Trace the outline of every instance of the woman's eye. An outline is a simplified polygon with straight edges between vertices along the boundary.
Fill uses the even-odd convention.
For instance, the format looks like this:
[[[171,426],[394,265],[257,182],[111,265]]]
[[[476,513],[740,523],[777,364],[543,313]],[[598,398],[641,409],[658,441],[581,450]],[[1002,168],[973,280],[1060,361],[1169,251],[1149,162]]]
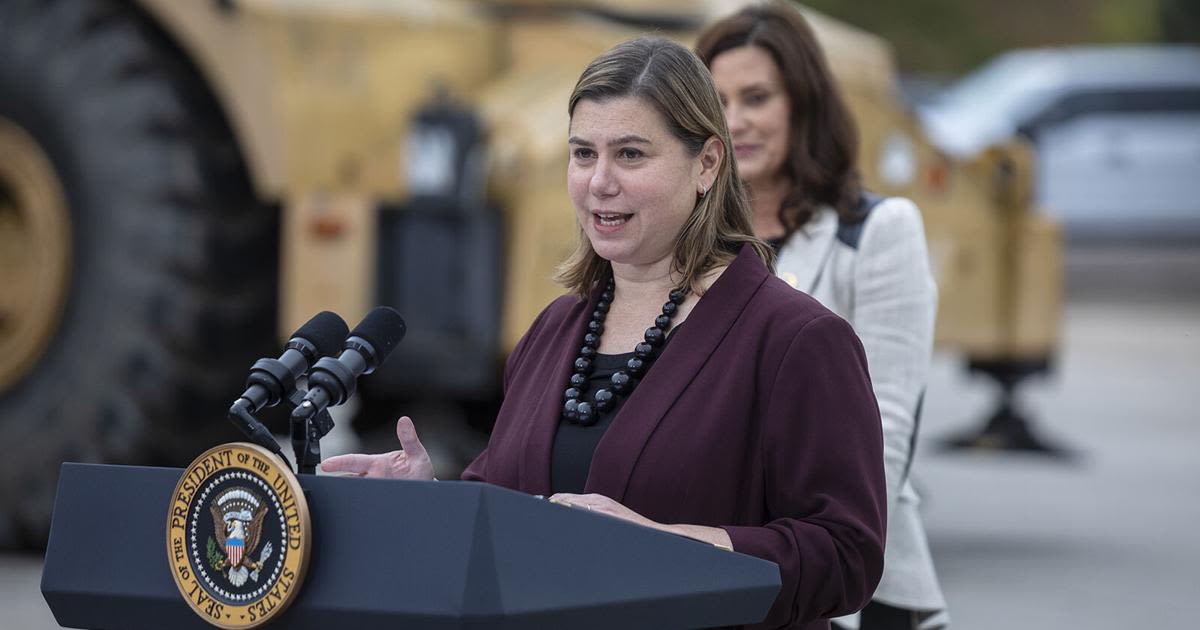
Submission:
[[[631,148],[622,148],[618,153],[619,157],[627,160],[640,158],[644,154],[639,150]]]
[[[584,148],[580,147],[573,150],[573,155],[575,159],[581,160],[585,160],[590,159],[594,157],[594,152],[588,148]]]
[[[744,97],[744,100],[747,105],[753,106],[762,104],[768,99],[769,94],[756,92],[748,94]]]

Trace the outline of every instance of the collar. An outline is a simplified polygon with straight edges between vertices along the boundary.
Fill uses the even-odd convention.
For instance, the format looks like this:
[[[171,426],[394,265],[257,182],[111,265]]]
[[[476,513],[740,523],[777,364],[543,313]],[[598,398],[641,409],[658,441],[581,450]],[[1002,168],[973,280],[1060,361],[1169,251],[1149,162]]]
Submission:
[[[812,291],[814,282],[819,276],[833,248],[838,225],[837,213],[829,206],[822,206],[813,219],[791,235],[787,242],[779,249],[776,267],[777,275],[794,288],[808,293]]]

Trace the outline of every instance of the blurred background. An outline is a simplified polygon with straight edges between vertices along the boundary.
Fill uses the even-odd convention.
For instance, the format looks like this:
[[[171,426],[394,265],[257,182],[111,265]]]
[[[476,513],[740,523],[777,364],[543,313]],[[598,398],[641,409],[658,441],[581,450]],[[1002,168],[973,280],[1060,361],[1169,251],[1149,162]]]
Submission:
[[[290,333],[319,310],[334,310],[353,325],[375,304],[394,305],[408,320],[408,338],[336,416],[324,453],[393,449],[393,420],[402,412],[413,416],[444,478],[454,476],[484,445],[498,399],[500,367],[519,335],[558,291],[549,278],[576,235],[565,187],[566,98],[584,64],[615,42],[652,32],[690,43],[699,27],[746,4],[735,0],[342,0],[0,0],[0,438],[0,603],[7,627],[55,627],[38,589],[59,466],[64,461],[183,466],[210,445],[239,438],[224,417],[255,358],[277,356]],[[903,3],[821,0],[798,5],[814,27],[860,127],[862,172],[871,191],[913,198],[922,209],[940,294],[937,340],[914,471],[955,628],[1193,627],[1200,612],[1200,538],[1200,193],[1200,3],[1189,0],[917,1]],[[260,415],[286,443],[286,412],[276,407]]]

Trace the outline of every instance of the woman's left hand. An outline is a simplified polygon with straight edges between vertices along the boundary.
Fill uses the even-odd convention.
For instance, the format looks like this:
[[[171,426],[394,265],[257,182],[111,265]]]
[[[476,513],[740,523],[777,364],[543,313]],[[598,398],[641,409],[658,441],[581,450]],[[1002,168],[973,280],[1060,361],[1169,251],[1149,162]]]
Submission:
[[[663,524],[644,517],[609,497],[598,494],[582,494],[558,493],[549,498],[550,502],[609,515],[634,523],[662,531],[691,538],[728,550],[733,550],[730,535],[722,528],[698,525],[678,524]]]
[[[613,516],[631,522],[656,529],[667,531],[666,527],[639,514],[610,498],[599,494],[583,494],[559,493],[548,498],[550,502]]]

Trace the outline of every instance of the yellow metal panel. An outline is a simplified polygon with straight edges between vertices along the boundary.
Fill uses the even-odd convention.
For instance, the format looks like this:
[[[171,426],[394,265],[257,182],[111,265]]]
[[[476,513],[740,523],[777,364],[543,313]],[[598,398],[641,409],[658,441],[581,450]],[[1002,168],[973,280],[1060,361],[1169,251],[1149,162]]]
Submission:
[[[412,113],[430,100],[439,84],[455,95],[467,95],[494,73],[492,30],[482,22],[435,25],[367,20],[332,20],[325,16],[315,17],[289,16],[272,24],[270,35],[285,89],[281,110],[287,137],[285,188],[294,189],[329,186],[351,187],[372,195],[397,199],[404,194],[400,146]]]
[[[750,3],[746,0],[666,0],[652,4],[622,0],[528,0],[514,4],[539,10],[495,13],[487,0],[415,0],[410,2],[283,0],[244,0],[225,13],[215,3],[140,0],[197,62],[229,116],[261,198],[284,200],[282,330],[289,330],[317,309],[330,308],[353,320],[368,307],[374,283],[374,215],[380,202],[404,198],[402,145],[412,113],[430,99],[436,82],[482,115],[487,133],[489,198],[505,212],[506,248],[502,351],[507,351],[543,305],[562,292],[550,279],[556,265],[570,249],[577,230],[565,189],[567,98],[583,66],[612,44],[643,34],[669,35],[690,46],[695,32],[662,32],[598,17],[606,11],[641,18],[669,17],[700,26]],[[1031,159],[1027,147],[1005,146],[969,162],[951,162],[931,147],[897,91],[892,50],[881,38],[804,8],[861,130],[860,166],[869,189],[911,197],[921,207],[941,297],[936,337],[939,345],[960,349],[974,357],[1000,358],[1050,352],[1057,338],[1062,280],[1046,270],[1058,269],[1060,238],[1053,224],[1035,219],[1027,206]],[[914,166],[912,181],[885,181],[878,164],[887,143],[897,138],[910,140]],[[340,220],[342,231],[328,231]]]
[[[375,236],[377,213],[375,204],[369,197],[355,193],[318,193],[289,195],[283,206],[282,270],[279,319],[281,332],[295,330],[315,313],[325,309],[337,312],[352,326],[367,312],[373,301],[376,253]]]
[[[1042,358],[1053,355],[1061,334],[1061,318],[1064,290],[1061,253],[1062,234],[1059,224],[1042,216],[1030,214],[1018,220],[1016,237],[1014,241],[1016,266],[1013,270],[1016,280],[1013,298],[1012,321],[1011,354],[1019,357]]]
[[[566,103],[576,78],[571,72],[523,72],[498,85],[481,99],[481,112],[491,129],[491,197],[505,209],[506,251],[506,269],[500,341],[503,350],[510,349],[542,308],[563,291],[552,279],[555,267],[569,253],[576,227],[573,209],[565,188],[568,120]],[[539,89],[525,89],[534,84]]]
[[[497,73],[497,25],[479,13],[478,3],[452,0],[412,0],[408,2],[261,0],[242,0],[229,10],[220,10],[217,3],[168,0],[138,0],[198,66],[233,127],[260,198],[277,200],[286,192],[323,187],[351,186],[379,196],[397,197],[403,194],[399,148],[411,112],[431,96],[433,83],[438,82],[466,95]]]

